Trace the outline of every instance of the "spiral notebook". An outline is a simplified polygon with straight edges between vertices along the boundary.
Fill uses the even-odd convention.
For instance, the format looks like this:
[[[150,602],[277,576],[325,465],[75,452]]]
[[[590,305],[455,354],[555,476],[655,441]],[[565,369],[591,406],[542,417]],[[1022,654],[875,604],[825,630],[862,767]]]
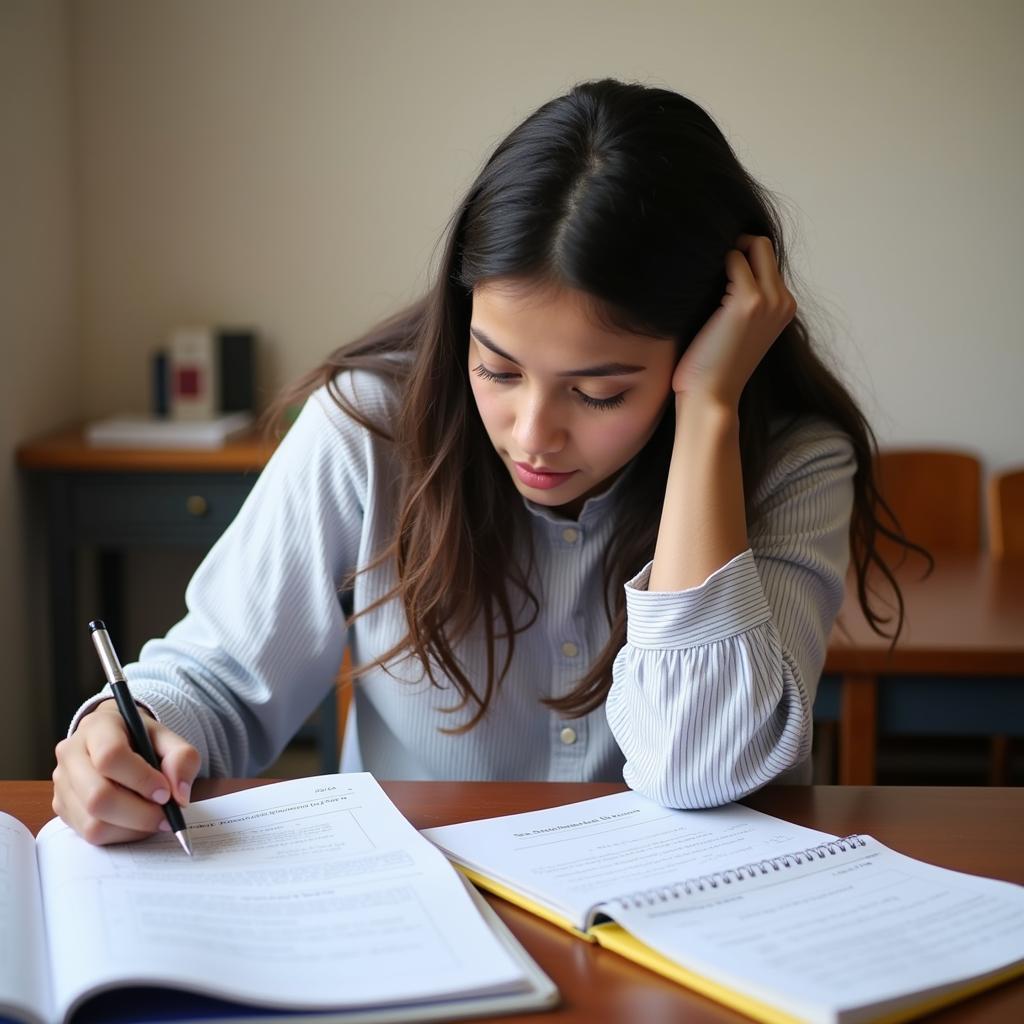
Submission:
[[[868,836],[836,837],[788,823],[737,804],[701,811],[668,810],[631,792],[545,810],[423,830],[474,883],[540,916],[758,1020],[776,1024],[907,1020],[1024,973],[1024,887],[936,867],[896,853]]]

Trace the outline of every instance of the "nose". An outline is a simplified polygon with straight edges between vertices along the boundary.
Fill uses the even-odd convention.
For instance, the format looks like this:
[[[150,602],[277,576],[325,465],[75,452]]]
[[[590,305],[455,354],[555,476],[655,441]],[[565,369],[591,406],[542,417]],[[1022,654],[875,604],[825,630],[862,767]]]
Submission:
[[[535,398],[526,401],[517,413],[513,435],[516,443],[523,455],[538,456],[561,451],[565,444],[567,433],[551,403]]]

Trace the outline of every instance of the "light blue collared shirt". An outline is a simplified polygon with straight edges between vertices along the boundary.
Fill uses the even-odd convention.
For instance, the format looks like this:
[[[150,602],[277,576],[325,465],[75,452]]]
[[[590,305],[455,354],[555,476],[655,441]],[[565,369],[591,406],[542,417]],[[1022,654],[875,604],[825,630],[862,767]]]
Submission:
[[[432,687],[415,661],[368,673],[357,684],[343,762],[385,779],[621,781],[666,806],[703,808],[737,799],[771,781],[809,781],[813,701],[830,630],[842,600],[855,463],[848,437],[822,421],[805,421],[786,435],[755,496],[749,548],[691,590],[648,593],[649,564],[626,585],[627,641],[617,657],[607,704],[578,719],[565,719],[539,701],[569,692],[605,644],[610,631],[602,598],[602,555],[616,528],[615,508],[629,472],[606,492],[588,500],[576,522],[529,502],[540,611],[533,625],[517,636],[513,663],[482,721],[463,735],[440,731],[466,722],[473,708],[459,709],[455,690]],[[351,568],[368,563],[392,538],[399,472],[391,446],[343,414],[322,389],[313,395],[261,475],[237,517],[203,562],[186,591],[188,614],[162,639],[151,640],[125,671],[137,699],[200,750],[204,775],[253,775],[269,765],[334,683],[346,642],[356,664],[371,661],[406,634],[402,607],[392,602],[346,627],[338,589]],[[338,377],[344,390],[368,415],[389,422],[397,400],[389,383],[358,370]],[[351,600],[358,611],[387,592],[395,581],[392,565],[358,575]],[[486,652],[481,636],[472,634],[456,650],[469,678],[486,679]]]

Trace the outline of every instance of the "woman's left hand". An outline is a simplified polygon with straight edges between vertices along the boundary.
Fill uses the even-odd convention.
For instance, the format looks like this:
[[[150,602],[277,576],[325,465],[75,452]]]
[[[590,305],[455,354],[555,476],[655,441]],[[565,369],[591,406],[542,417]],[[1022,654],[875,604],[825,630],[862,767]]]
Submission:
[[[796,314],[797,304],[782,279],[771,240],[761,236],[741,235],[726,256],[727,288],[719,307],[691,342],[674,371],[672,385],[678,396],[702,396],[733,408],[737,407],[743,388],[767,351]]]

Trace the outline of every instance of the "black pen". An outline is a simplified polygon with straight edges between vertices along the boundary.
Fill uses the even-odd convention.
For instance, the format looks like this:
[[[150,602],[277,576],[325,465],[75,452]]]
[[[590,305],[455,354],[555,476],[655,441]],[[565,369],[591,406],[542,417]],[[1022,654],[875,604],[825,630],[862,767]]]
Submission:
[[[128,731],[134,750],[159,772],[160,764],[136,705],[129,691],[126,679],[104,624],[100,619],[89,622],[90,633],[106,677]],[[192,857],[192,850],[184,820],[180,808],[172,796],[162,805],[167,819],[175,836],[185,852]]]

